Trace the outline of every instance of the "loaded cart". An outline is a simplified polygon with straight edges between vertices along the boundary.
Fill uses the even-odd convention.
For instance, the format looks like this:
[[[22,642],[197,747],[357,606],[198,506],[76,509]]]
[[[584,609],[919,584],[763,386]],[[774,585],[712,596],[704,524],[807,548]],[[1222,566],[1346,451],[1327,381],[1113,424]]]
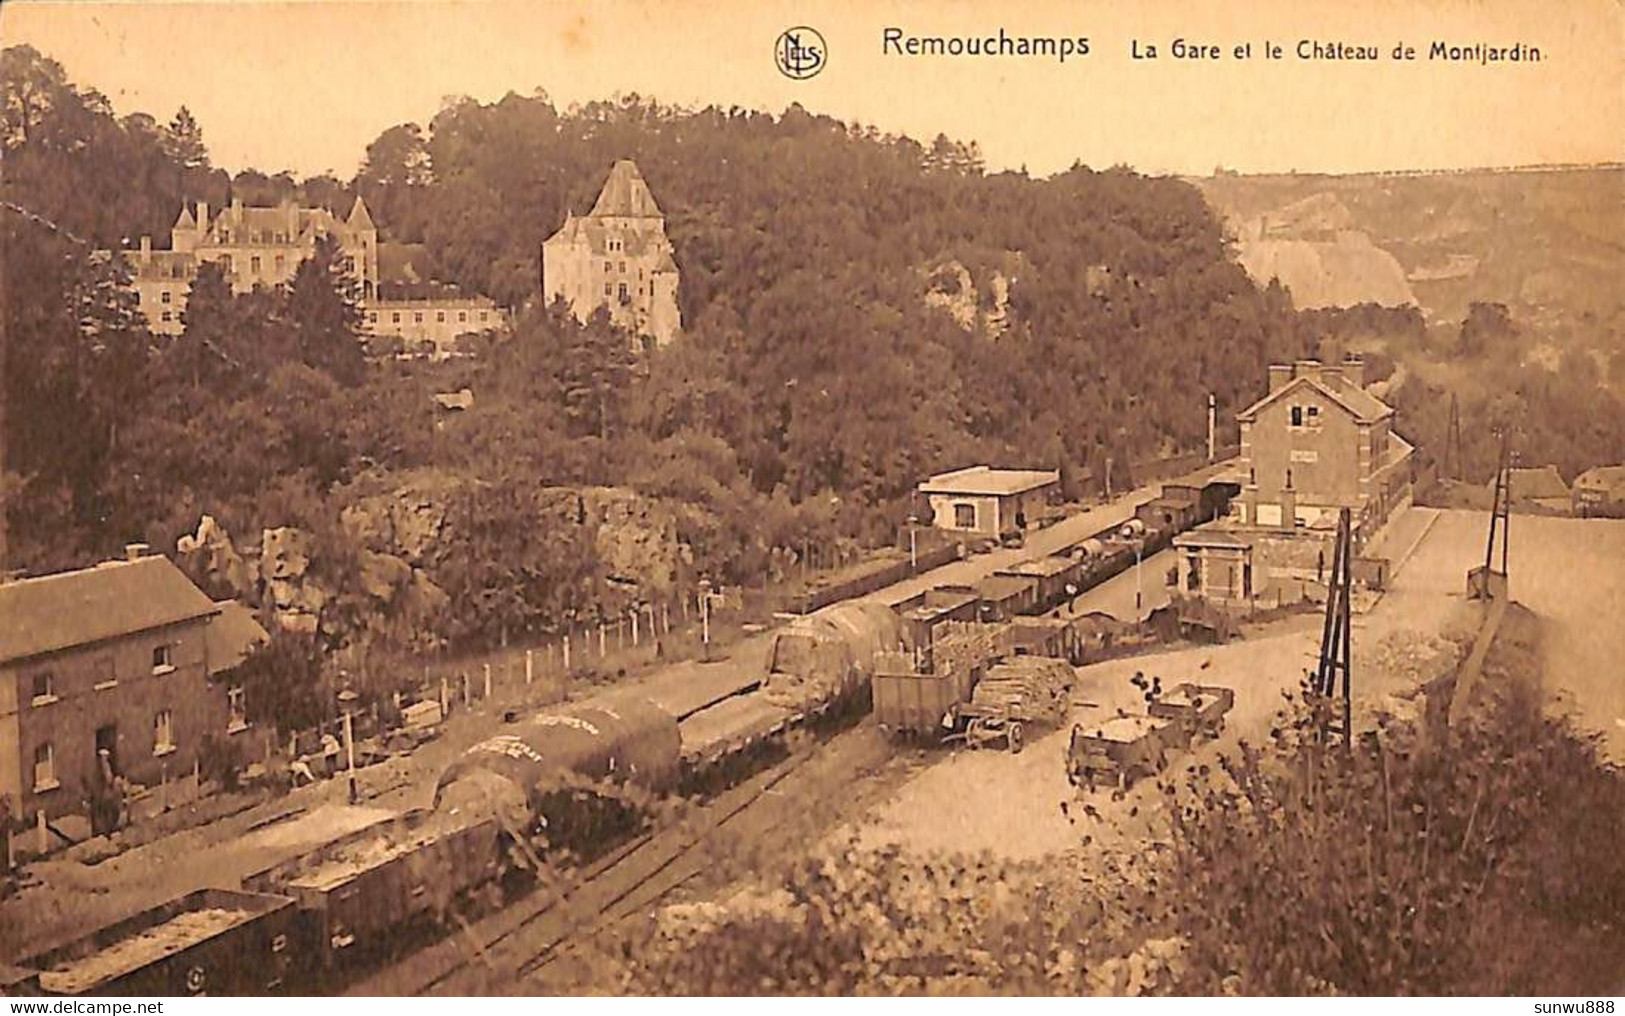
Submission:
[[[1074,725],[1068,750],[1067,766],[1069,781],[1076,787],[1090,789],[1100,786],[1112,786],[1125,790],[1139,779],[1159,772],[1165,766],[1167,749],[1176,746],[1184,734],[1181,729],[1167,720],[1148,716],[1126,715],[1110,719],[1096,726]]]
[[[1011,753],[1019,753],[1024,748],[1027,726],[1032,725],[1053,726],[1059,723],[1068,709],[1072,675],[1071,668],[1063,661],[1042,657],[1017,657],[1009,661],[993,666],[976,684],[969,701],[959,709],[966,726],[960,735],[971,748],[1003,740]]]
[[[261,995],[282,989],[298,938],[295,901],[285,896],[204,888],[105,927],[75,941],[22,961],[25,967],[39,971],[38,986],[45,994],[145,995],[150,996]]]
[[[1201,685],[1185,682],[1174,687],[1171,692],[1151,702],[1147,709],[1151,716],[1166,719],[1182,727],[1185,744],[1199,737],[1209,739],[1219,736],[1224,731],[1226,714],[1234,705],[1235,695],[1233,690],[1227,687]]]

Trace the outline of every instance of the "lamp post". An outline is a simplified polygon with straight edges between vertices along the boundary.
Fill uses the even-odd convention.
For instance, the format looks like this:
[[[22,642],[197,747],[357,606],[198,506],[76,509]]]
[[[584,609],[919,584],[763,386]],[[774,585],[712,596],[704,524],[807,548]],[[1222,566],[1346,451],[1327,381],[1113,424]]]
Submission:
[[[353,703],[360,697],[352,690],[347,688],[339,693],[337,697],[343,708],[344,732],[347,756],[348,788],[348,802],[352,805],[357,803],[358,797],[355,770],[355,757],[352,709]]]
[[[1140,620],[1138,614],[1142,610],[1143,593],[1142,564],[1143,540],[1135,543],[1136,564],[1136,621]]]
[[[700,607],[702,626],[702,659],[709,660],[709,606],[711,598],[711,582],[703,577],[700,581]]]

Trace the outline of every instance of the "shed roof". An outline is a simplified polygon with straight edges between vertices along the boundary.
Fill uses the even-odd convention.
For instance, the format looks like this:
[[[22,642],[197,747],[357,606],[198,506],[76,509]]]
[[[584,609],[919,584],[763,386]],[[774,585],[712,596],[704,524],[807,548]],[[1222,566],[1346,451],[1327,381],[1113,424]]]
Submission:
[[[1224,529],[1199,527],[1175,537],[1174,546],[1206,547],[1236,549],[1246,548],[1250,546],[1249,542]]]
[[[209,625],[205,633],[208,660],[211,673],[220,673],[241,664],[256,646],[269,642],[270,636],[255,618],[251,610],[236,600],[216,601],[220,613]]]
[[[1553,464],[1539,467],[1510,469],[1511,497],[1518,499],[1566,498],[1570,496],[1570,490]],[[1487,486],[1493,491],[1495,484],[1493,477]]]
[[[1056,556],[1049,556],[1021,562],[999,570],[996,574],[1007,574],[1024,576],[1053,577],[1075,567],[1077,563],[1071,558]]]
[[[998,602],[1026,594],[1034,587],[1031,578],[995,574],[984,579],[977,584],[976,588],[983,598],[991,602]]]
[[[219,613],[220,608],[166,557],[149,555],[132,561],[109,562],[94,567],[0,584],[0,663],[20,660]]]
[[[936,475],[920,483],[918,490],[924,494],[942,494],[1006,496],[1028,492],[1059,483],[1059,472],[1053,471],[995,469],[986,465],[971,467]]]

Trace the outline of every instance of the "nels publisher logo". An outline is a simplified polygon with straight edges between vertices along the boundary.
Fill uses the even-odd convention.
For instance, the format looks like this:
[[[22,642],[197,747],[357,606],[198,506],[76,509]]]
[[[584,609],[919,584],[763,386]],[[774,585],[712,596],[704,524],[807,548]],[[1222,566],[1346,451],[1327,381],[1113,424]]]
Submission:
[[[778,38],[775,45],[775,63],[781,73],[792,79],[805,80],[818,74],[823,68],[827,59],[827,46],[821,34],[811,27],[801,26],[786,30]]]

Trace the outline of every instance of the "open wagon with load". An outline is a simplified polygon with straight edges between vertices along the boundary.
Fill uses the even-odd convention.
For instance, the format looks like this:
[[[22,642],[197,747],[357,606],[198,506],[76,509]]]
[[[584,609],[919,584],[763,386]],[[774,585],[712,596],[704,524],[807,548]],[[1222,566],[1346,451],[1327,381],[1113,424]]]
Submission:
[[[282,989],[298,942],[296,908],[291,897],[205,888],[101,928],[72,942],[23,961],[25,968],[38,971],[37,985],[43,993],[54,995],[143,995],[147,996],[262,995]]]
[[[1186,681],[1175,686],[1170,692],[1152,701],[1148,706],[1150,716],[1165,719],[1179,726],[1186,744],[1198,737],[1209,739],[1219,736],[1224,731],[1226,715],[1234,705],[1235,695],[1232,689],[1220,686],[1199,685]]]
[[[1121,715],[1099,723],[1074,725],[1068,749],[1067,763],[1068,777],[1073,786],[1086,789],[1102,786],[1110,786],[1125,790],[1138,780],[1161,771],[1165,765],[1168,749],[1178,747],[1183,735],[1182,729],[1168,720],[1151,716]]]

